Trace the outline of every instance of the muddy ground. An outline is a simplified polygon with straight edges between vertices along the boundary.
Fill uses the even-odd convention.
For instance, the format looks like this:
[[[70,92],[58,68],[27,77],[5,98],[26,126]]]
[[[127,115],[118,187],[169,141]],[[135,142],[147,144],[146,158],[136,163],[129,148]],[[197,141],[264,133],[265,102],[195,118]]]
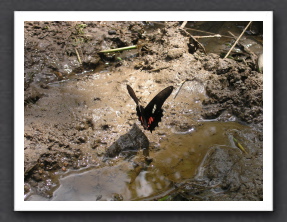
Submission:
[[[164,24],[137,22],[25,22],[25,142],[24,146],[25,158],[25,199],[34,194],[53,199],[53,193],[59,186],[59,178],[70,172],[85,169],[103,169],[108,166],[113,167],[131,161],[135,171],[143,172],[152,161],[155,167],[163,169],[165,177],[170,172],[162,165],[158,165],[156,160],[168,158],[163,145],[168,146],[173,143],[173,149],[178,150],[179,139],[173,136],[197,132],[185,145],[198,141],[205,150],[191,174],[180,179],[167,176],[170,182],[167,187],[169,191],[159,195],[151,195],[145,199],[154,200],[160,199],[175,200],[263,200],[262,132],[263,128],[263,74],[258,70],[257,55],[247,50],[236,48],[229,58],[224,59],[218,54],[204,48],[200,44],[201,38],[197,42],[187,29],[180,29],[180,22],[168,22]],[[174,86],[174,91],[163,105],[164,113],[162,120],[153,132],[144,131],[137,118],[134,102],[127,92],[126,84],[131,85],[144,106],[161,90],[168,86]],[[122,136],[132,129],[135,122],[149,144],[149,157],[139,158],[140,154],[134,154],[128,159],[119,155],[104,162],[107,150]],[[129,46],[137,44],[138,48],[127,51],[110,53],[98,53],[102,50]],[[212,137],[217,134],[226,135],[219,141],[228,140],[223,148]],[[118,193],[109,198],[115,200],[128,200],[122,195]],[[253,28],[260,35],[260,25]],[[231,122],[236,125],[220,127]],[[232,138],[227,132],[236,132]],[[229,43],[235,40],[223,39]],[[210,132],[214,127],[218,131]],[[208,135],[204,129],[210,130]],[[210,141],[209,145],[203,141]]]

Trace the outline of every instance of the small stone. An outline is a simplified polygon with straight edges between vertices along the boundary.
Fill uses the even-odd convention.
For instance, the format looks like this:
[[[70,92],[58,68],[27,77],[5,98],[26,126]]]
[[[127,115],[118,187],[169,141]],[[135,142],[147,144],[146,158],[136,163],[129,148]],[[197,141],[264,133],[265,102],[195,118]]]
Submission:
[[[113,35],[117,33],[116,32],[115,30],[109,30],[108,33],[109,35]]]

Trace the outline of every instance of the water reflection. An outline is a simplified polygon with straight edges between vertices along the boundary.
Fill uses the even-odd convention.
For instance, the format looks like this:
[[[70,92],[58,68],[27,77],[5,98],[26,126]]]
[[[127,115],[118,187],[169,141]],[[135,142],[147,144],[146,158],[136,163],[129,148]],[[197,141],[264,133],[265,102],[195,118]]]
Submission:
[[[60,186],[54,193],[52,200],[61,201],[67,200],[72,201],[87,201],[124,200],[143,200],[148,199],[152,200],[153,197],[162,195],[172,189],[174,183],[181,182],[194,177],[199,174],[202,170],[200,166],[209,149],[214,145],[221,146],[228,146],[231,150],[230,133],[243,131],[250,127],[241,125],[235,122],[224,123],[216,122],[206,122],[201,125],[192,129],[192,133],[178,134],[174,134],[163,141],[160,145],[160,150],[150,150],[150,156],[153,160],[151,164],[145,167],[140,167],[136,168],[133,159],[119,161],[116,165],[99,168],[91,168],[75,172],[71,172],[60,179]],[[32,196],[27,200],[39,200],[39,198]]]

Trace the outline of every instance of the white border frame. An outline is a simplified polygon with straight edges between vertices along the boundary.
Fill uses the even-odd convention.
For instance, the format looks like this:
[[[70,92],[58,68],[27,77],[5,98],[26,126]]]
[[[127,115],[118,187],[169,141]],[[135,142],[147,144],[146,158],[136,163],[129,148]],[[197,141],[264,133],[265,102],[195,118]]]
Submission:
[[[14,121],[14,211],[123,211],[273,211],[273,11],[244,11],[240,12],[234,11],[231,12],[223,11],[212,12],[200,11],[84,11],[80,12],[62,11],[44,11],[33,12],[29,11],[14,13],[14,38],[15,42],[14,53],[14,97],[15,112]],[[263,49],[264,55],[264,66],[263,87],[264,85],[263,98],[264,109],[263,116],[264,123],[263,132],[263,162],[264,166],[263,177],[263,201],[192,201],[188,202],[184,201],[180,202],[176,201],[80,201],[65,201],[64,203],[60,201],[24,201],[23,185],[24,177],[24,152],[23,148],[24,140],[23,136],[24,132],[24,80],[23,76],[24,72],[24,21],[131,21],[136,21],[263,21],[264,45]]]

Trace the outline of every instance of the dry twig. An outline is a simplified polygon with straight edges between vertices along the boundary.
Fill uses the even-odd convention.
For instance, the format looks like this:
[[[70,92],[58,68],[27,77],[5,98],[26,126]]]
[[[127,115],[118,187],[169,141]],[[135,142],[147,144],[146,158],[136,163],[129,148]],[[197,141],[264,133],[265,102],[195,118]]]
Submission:
[[[183,81],[182,82],[177,92],[174,97],[174,100],[176,98],[180,91],[183,85],[186,81],[191,81],[195,79],[193,78],[191,79],[186,79]]]
[[[220,38],[223,37],[219,34],[214,34],[216,35],[202,36],[192,36],[195,38],[212,38],[216,37]]]
[[[245,52],[249,54],[253,63],[256,63],[256,61],[258,57],[258,56],[247,47],[239,42],[237,42],[237,45],[241,46]],[[228,31],[229,35],[230,33],[236,40],[236,37],[232,32]],[[246,61],[244,59],[243,62],[247,65]]]
[[[252,22],[251,20],[248,24],[237,39],[233,45],[225,56],[224,59],[228,57],[230,53],[238,42],[245,32]]]
[[[150,70],[150,72],[155,72],[159,71],[163,69],[169,68],[171,66],[163,66],[165,67],[161,67]]]
[[[184,21],[180,27],[182,30],[184,28],[187,23],[187,21]]]
[[[75,48],[75,50],[79,63],[82,64],[82,62],[79,54],[77,48]]]

